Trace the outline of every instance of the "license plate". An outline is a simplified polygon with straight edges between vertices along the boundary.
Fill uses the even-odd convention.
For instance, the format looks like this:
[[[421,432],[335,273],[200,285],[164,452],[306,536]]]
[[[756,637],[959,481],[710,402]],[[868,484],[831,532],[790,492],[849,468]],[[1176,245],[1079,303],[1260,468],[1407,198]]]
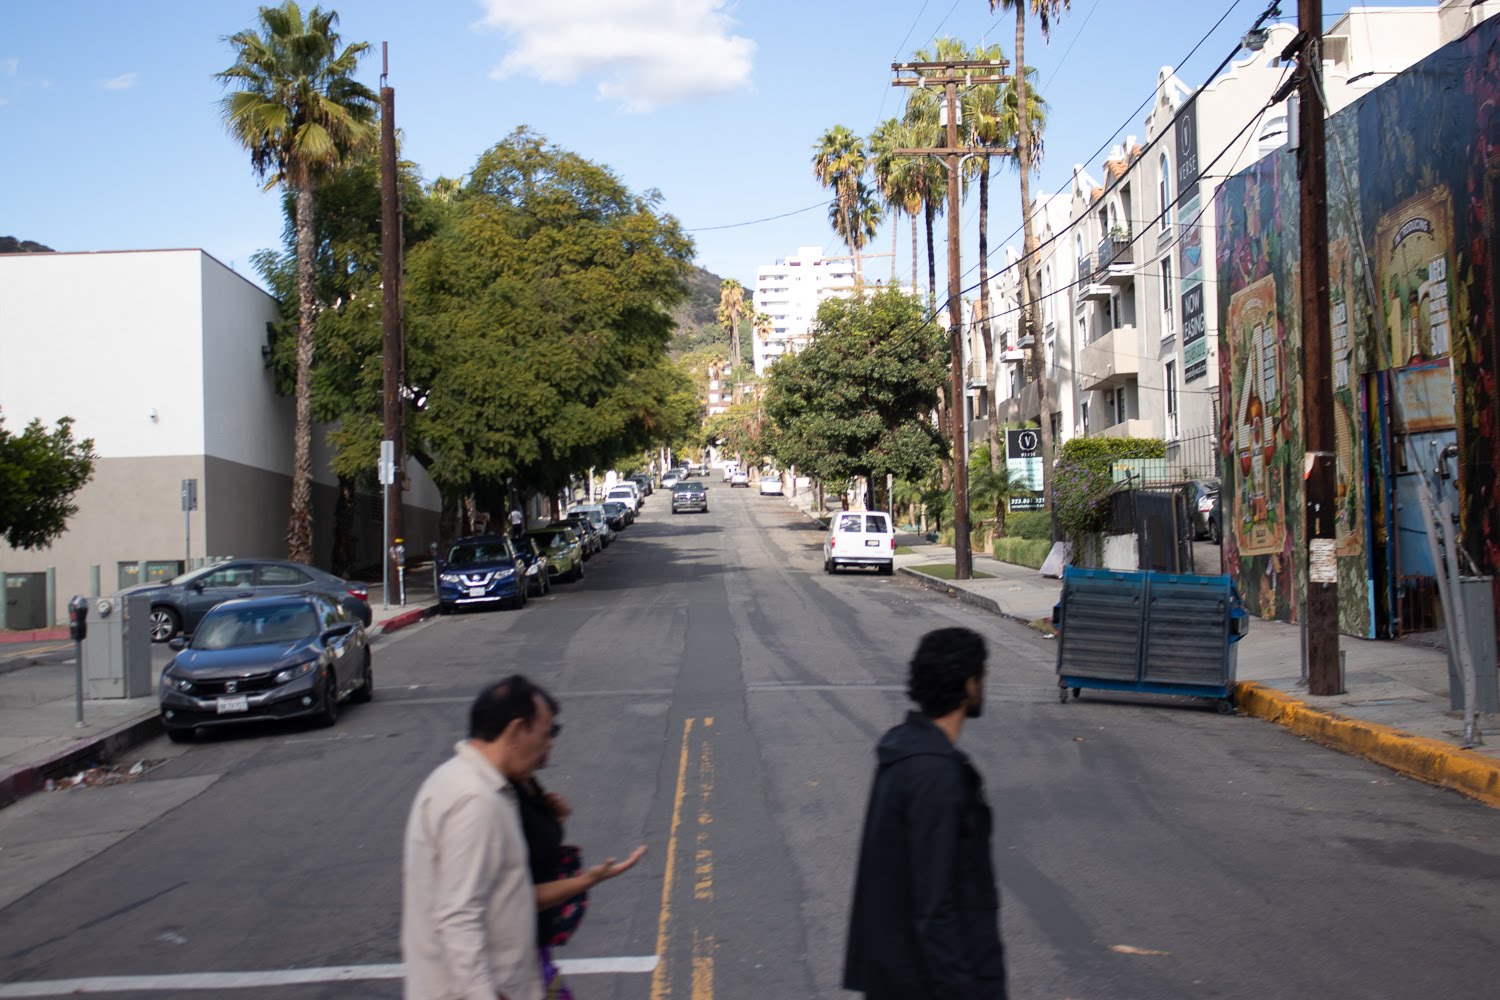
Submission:
[[[868,547],[879,547],[882,541],[878,539],[867,539],[864,544]]]
[[[485,595],[486,590],[483,586],[468,587],[468,593],[470,597],[481,597]]]
[[[241,696],[223,697],[217,699],[217,713],[222,714],[248,711],[248,696],[240,695]]]

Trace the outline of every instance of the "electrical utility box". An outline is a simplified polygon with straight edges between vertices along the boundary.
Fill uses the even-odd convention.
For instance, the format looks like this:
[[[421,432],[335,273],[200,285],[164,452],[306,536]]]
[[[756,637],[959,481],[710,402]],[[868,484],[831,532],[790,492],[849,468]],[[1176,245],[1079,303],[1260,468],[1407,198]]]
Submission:
[[[1470,654],[1475,665],[1476,679],[1476,712],[1486,714],[1500,713],[1500,673],[1497,669],[1497,648],[1493,593],[1493,578],[1489,576],[1461,577],[1460,596],[1464,606]],[[1465,707],[1463,676],[1456,653],[1452,648],[1448,652],[1450,687],[1450,706],[1453,711],[1462,711]]]
[[[93,599],[89,617],[87,637],[83,643],[84,693],[88,699],[147,697],[152,694],[152,656],[150,626],[150,597],[144,594],[118,594]]]

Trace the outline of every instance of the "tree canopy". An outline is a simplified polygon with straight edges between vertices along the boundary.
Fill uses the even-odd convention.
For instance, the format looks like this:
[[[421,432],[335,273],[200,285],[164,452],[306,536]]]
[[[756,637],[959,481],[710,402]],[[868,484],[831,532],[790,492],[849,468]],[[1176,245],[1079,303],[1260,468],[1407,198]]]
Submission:
[[[820,306],[811,346],[794,356],[782,358],[770,369],[764,410],[774,424],[766,444],[777,459],[832,485],[862,475],[878,481],[888,474],[911,480],[925,479],[935,465],[943,447],[933,428],[923,418],[936,406],[938,390],[947,377],[947,337],[936,325],[923,323],[923,309],[916,298],[891,287],[871,295],[829,299]]]
[[[12,547],[24,549],[43,549],[66,530],[67,522],[78,509],[72,498],[92,478],[96,459],[92,439],[74,440],[72,434],[72,418],[61,418],[50,432],[39,420],[33,420],[19,436],[7,432],[0,414],[0,534]]]

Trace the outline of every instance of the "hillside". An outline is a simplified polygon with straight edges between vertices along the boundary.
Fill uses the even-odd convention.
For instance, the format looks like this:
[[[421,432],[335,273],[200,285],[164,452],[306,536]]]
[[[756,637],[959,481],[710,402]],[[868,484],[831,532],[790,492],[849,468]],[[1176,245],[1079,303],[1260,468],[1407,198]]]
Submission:
[[[33,253],[37,252],[50,253],[55,251],[51,248],[29,240],[21,240],[11,236],[0,236],[0,253]]]
[[[728,347],[728,338],[717,319],[721,280],[719,276],[693,264],[688,277],[689,297],[673,311],[677,329],[670,345],[671,353],[675,356],[716,346]]]

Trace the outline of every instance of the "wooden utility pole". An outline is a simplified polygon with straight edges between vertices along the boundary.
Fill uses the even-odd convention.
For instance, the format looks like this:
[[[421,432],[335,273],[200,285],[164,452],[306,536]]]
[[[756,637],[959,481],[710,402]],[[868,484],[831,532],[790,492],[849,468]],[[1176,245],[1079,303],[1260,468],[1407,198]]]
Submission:
[[[1299,32],[1289,48],[1297,50],[1299,65],[1299,162],[1301,293],[1305,523],[1307,544],[1306,647],[1309,694],[1326,696],[1342,693],[1339,658],[1336,534],[1336,447],[1330,325],[1325,114],[1321,82],[1322,0],[1298,0]]]
[[[405,460],[402,389],[404,356],[400,286],[402,270],[402,223],[398,184],[396,143],[394,121],[394,90],[387,85],[388,65],[388,46],[382,42],[382,73],[380,79],[381,121],[380,142],[382,226],[382,320],[383,436],[395,444],[394,480],[385,487],[391,539],[404,538],[403,487]],[[389,550],[383,557],[390,563],[388,580],[398,578]]]
[[[968,580],[973,576],[968,495],[967,429],[965,425],[960,253],[960,195],[962,163],[969,155],[994,155],[994,148],[960,148],[958,130],[958,86],[1003,85],[1009,78],[1002,72],[1008,64],[1005,60],[959,60],[892,64],[895,86],[924,87],[930,84],[943,86],[946,111],[946,142],[943,147],[895,150],[896,155],[940,156],[948,172],[948,265],[950,348],[950,389],[949,407],[953,457],[953,482],[956,580]]]

